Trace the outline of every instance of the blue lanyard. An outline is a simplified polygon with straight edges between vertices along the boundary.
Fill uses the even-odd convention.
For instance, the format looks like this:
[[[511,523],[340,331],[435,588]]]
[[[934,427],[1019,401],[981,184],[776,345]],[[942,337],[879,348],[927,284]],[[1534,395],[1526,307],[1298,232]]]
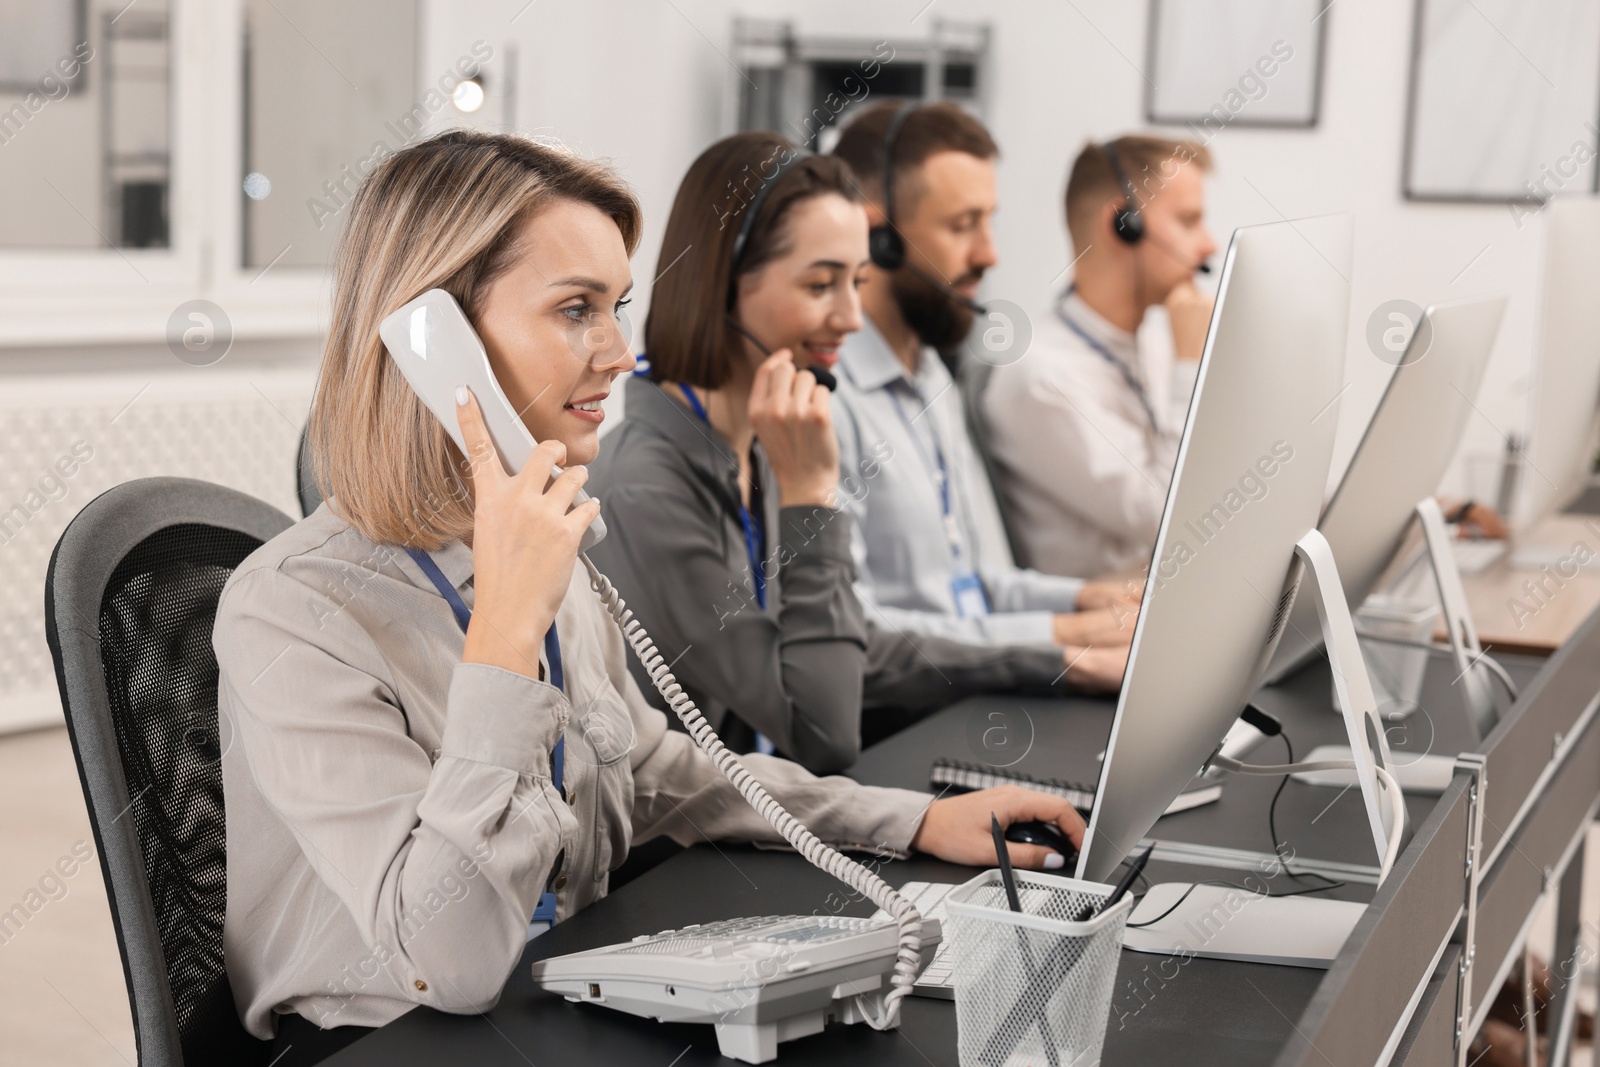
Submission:
[[[435,586],[442,597],[450,607],[461,629],[465,633],[470,623],[472,614],[454,586],[449,581],[433,558],[427,553],[415,548],[406,548],[408,554]],[[564,692],[564,677],[559,640],[556,626],[553,621],[543,641],[549,666],[550,684]],[[557,741],[552,753],[552,780],[557,792],[564,792],[563,780],[564,762],[564,736]]]
[[[761,557],[762,528],[759,520],[754,518],[746,505],[741,501],[737,507],[750,564],[758,606],[764,611],[766,605],[766,583]],[[709,426],[708,415],[702,403],[690,387],[679,385],[680,389],[696,415]]]
[[[741,501],[737,506],[746,546],[758,607],[764,611],[766,607],[766,583],[761,556],[762,529],[758,520],[754,519],[747,506]],[[708,414],[702,403],[691,388],[680,383],[679,388],[688,401],[695,414],[709,426]],[[756,751],[765,754],[774,754],[775,746],[767,736],[757,730],[755,741]]]
[[[1076,288],[1073,282],[1058,298],[1055,310],[1059,319],[1092,350],[1098,354],[1115,368],[1143,407],[1153,431],[1160,429],[1142,382],[1138,379],[1123,361],[1119,359],[1102,343],[1090,335],[1068,315],[1065,309],[1065,300]]]
[[[934,464],[939,484],[942,514],[948,523],[952,513],[950,483],[946,461],[938,439],[937,428],[932,432]],[[897,394],[891,386],[887,391],[890,398],[907,430],[908,435],[926,464],[927,460],[922,443],[906,413]],[[924,415],[930,409],[925,404]]]
[[[465,633],[471,621],[472,612],[429,553],[413,548],[406,548],[407,553],[430,580],[450,607],[461,629]],[[549,666],[550,683],[558,689],[564,691],[564,678],[559,640],[555,625],[553,621],[543,642]],[[531,920],[555,925],[557,901],[555,892],[547,891],[541,894]],[[557,740],[551,755],[552,781],[555,789],[564,796],[564,736]]]
[[[933,447],[933,463],[929,464],[927,455],[922,443],[897,394],[891,384],[886,391],[923,463],[934,470],[939,484],[941,511],[948,545],[953,559],[960,561],[961,553],[961,541],[957,534],[957,521],[953,512],[951,481],[945,457],[939,439],[937,427],[931,424]],[[924,414],[930,412],[930,406],[924,405]]]

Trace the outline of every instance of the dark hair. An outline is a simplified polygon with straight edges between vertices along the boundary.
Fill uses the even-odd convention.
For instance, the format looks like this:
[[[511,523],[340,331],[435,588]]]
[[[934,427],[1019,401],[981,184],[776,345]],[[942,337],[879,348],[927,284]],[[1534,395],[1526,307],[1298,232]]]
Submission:
[[[985,160],[997,157],[1000,151],[983,123],[955,103],[943,101],[919,106],[905,119],[894,141],[894,197],[897,215],[902,217],[921,192],[913,174],[931,156],[943,151],[959,151]],[[889,100],[865,108],[842,132],[831,154],[849,163],[867,197],[881,208],[884,195],[885,140],[890,126],[905,102]]]
[[[861,198],[846,164],[827,156],[809,156],[790,163],[802,150],[772,132],[745,132],[725,138],[708,147],[692,164],[679,187],[666,226],[643,336],[652,376],[710,390],[726,384],[743,342],[727,321],[729,295],[736,281],[731,273],[734,241],[745,221],[744,215],[766,183],[776,181],[759,200],[740,258],[739,275],[754,273],[790,249],[783,223],[793,205],[818,195],[835,194],[857,203]]]
[[[1168,170],[1167,164],[1174,161],[1178,168],[1193,162],[1203,173],[1212,169],[1212,160],[1208,148],[1198,142],[1145,135],[1125,135],[1109,142],[1135,194],[1134,209],[1143,208],[1176,172],[1176,168]],[[1108,201],[1123,202],[1128,195],[1116,175],[1103,143],[1090,142],[1082,149],[1071,167],[1064,197],[1065,218],[1075,247],[1082,249],[1092,242],[1092,230],[1099,213]]]

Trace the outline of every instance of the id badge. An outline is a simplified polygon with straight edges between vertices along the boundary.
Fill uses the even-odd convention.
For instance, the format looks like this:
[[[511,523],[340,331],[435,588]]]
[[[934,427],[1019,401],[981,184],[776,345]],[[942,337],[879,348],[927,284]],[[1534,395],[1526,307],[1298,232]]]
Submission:
[[[527,931],[526,941],[529,941],[552,928],[556,921],[556,911],[557,903],[555,893],[547,891],[541,895],[538,901]]]
[[[978,617],[989,614],[989,607],[983,587],[977,575],[969,572],[955,576],[951,583],[952,592],[958,616],[962,618]]]

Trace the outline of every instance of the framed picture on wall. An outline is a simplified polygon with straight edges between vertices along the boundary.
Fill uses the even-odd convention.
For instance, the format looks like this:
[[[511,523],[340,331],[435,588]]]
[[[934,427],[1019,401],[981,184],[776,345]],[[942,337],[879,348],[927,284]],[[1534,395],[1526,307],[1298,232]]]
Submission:
[[[1324,43],[1330,0],[1151,0],[1145,99],[1146,119],[1152,123],[1189,126],[1206,139],[1228,126],[1311,127],[1318,122]]]
[[[0,0],[0,26],[5,28],[0,35],[0,94],[18,94],[38,90],[46,76],[65,82],[57,68],[58,61],[73,59],[75,47],[86,40],[86,0]]]
[[[1595,191],[1600,170],[1594,159],[1600,148],[1600,7],[1591,0],[1416,0],[1402,183],[1405,197],[1412,200],[1540,203],[1559,192]]]

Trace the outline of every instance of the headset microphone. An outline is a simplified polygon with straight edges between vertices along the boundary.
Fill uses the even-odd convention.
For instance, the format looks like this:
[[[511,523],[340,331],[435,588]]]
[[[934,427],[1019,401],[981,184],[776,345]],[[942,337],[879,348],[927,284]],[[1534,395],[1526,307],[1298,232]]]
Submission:
[[[761,341],[731,314],[726,316],[726,323],[757,348],[763,356],[770,357],[773,351]],[[829,371],[820,367],[808,367],[815,379],[817,383],[831,392],[837,391],[837,378]]]
[[[1187,258],[1181,255],[1167,243],[1157,238],[1152,234],[1147,233],[1144,238],[1153,245],[1181,264],[1189,265],[1191,269],[1199,273],[1206,274],[1212,273],[1209,263],[1202,261],[1196,264],[1190,264]]]

